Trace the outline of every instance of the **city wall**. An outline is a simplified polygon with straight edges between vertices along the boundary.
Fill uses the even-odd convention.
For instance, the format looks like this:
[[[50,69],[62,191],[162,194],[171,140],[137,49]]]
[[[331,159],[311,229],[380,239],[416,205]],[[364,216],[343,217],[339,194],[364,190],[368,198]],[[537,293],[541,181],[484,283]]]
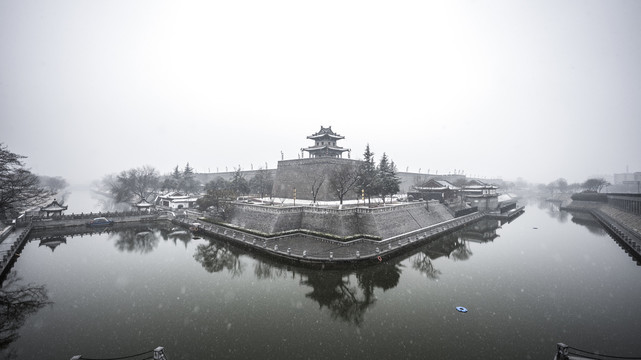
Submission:
[[[293,198],[293,190],[296,189],[296,199],[313,200],[312,191],[312,186],[321,182],[322,184],[318,190],[317,201],[335,201],[339,199],[331,190],[329,185],[331,174],[341,166],[350,166],[356,169],[363,161],[348,159],[327,157],[329,158],[311,158],[279,161],[278,166],[274,180],[273,192],[273,196],[277,198]],[[356,190],[346,195],[345,199],[353,200],[358,196]]]
[[[274,235],[294,231],[306,231],[344,239],[358,237],[366,237],[380,239],[384,239],[413,231],[454,218],[441,203],[435,202],[418,202],[408,204],[374,208],[359,207],[338,210],[305,206],[282,207],[274,207],[250,204],[235,204],[232,213],[229,223],[235,226],[254,231],[267,235]]]

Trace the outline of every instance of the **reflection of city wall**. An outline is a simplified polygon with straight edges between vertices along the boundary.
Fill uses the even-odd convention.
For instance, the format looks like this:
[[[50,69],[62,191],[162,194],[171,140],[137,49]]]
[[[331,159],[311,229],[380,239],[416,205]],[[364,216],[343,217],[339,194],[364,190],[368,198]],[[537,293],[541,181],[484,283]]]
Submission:
[[[387,257],[382,261],[375,261],[367,266],[356,269],[352,267],[325,269],[320,271],[316,268],[287,263],[261,253],[251,253],[253,260],[253,273],[260,280],[269,280],[279,278],[300,278],[300,283],[312,289],[305,296],[319,304],[319,309],[328,311],[332,319],[344,321],[357,326],[364,322],[367,309],[376,303],[375,291],[379,289],[385,291],[395,288],[398,284],[403,267],[400,263],[409,258],[412,267],[424,274],[428,279],[437,280],[441,273],[434,265],[433,261],[440,258],[446,258],[458,261],[467,260],[472,254],[467,243],[462,237],[463,230],[438,237],[426,244],[421,245],[397,257]],[[207,271],[213,273],[225,271],[237,276],[248,270],[245,262],[241,260],[241,256],[249,254],[246,250],[222,239],[210,239],[209,244],[198,244],[194,257]],[[492,222],[480,227],[493,227]]]
[[[605,235],[607,232],[603,227],[594,217],[594,216],[589,213],[577,212],[572,213],[572,217],[571,221],[576,224],[586,227],[590,232],[599,235]]]
[[[591,217],[616,240],[618,244],[641,265],[641,195],[635,194],[576,194],[572,196],[572,202],[566,206],[562,206],[561,209],[569,211],[574,215],[572,221],[578,224],[586,226],[592,232],[601,232],[596,227],[592,227]]]

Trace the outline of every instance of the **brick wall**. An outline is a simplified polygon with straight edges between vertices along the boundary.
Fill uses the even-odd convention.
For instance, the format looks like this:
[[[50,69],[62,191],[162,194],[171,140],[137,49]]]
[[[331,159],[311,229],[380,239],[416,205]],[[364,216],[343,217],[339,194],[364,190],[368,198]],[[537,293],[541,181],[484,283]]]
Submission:
[[[363,208],[354,208],[341,210],[305,207],[289,207],[279,208],[255,205],[242,205],[236,204],[232,212],[230,223],[237,226],[269,234],[295,230],[305,230],[342,237],[349,237],[355,235],[367,235],[377,237],[386,238],[412,231],[445,221],[453,218],[444,205],[432,201],[427,209],[424,203],[415,203],[392,207],[371,209]]]
[[[316,201],[335,201],[339,199],[332,192],[329,185],[329,177],[333,170],[342,165],[345,165],[357,167],[362,161],[340,158],[309,158],[305,159],[278,161],[278,168],[274,179],[273,196],[277,198],[293,198],[293,189],[296,188],[296,199],[313,200],[312,191],[312,185],[314,180],[318,181],[323,179]],[[345,197],[349,199],[356,199],[356,193],[351,193]]]

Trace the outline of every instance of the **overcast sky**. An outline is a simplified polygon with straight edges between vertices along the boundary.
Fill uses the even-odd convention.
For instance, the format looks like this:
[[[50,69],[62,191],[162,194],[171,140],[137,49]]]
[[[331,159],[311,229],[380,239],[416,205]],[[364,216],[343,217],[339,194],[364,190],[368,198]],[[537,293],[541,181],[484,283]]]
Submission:
[[[360,158],[368,142],[377,159],[385,151],[401,170],[445,173],[462,170],[465,174],[546,183],[563,176],[570,182],[582,182],[590,176],[641,170],[641,1],[298,1],[0,1],[0,139],[11,151],[27,156],[26,163],[36,174],[64,177],[72,183],[86,182],[129,168],[152,164],[163,174],[188,163],[199,172],[241,168],[275,167],[283,151],[285,159],[298,158],[301,148],[313,144],[307,137],[326,125],[345,137],[338,145],[352,149],[351,158]]]

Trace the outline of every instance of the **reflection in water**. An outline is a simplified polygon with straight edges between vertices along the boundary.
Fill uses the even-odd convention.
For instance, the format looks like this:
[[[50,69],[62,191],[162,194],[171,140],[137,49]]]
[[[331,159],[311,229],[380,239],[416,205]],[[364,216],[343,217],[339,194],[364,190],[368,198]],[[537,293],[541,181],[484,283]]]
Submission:
[[[437,280],[441,274],[441,271],[435,268],[429,256],[425,253],[419,253],[413,257],[412,262],[412,267],[420,272],[430,279]]]
[[[298,268],[272,261],[271,259],[260,259],[254,263],[254,274],[258,280],[269,280],[277,278],[294,278],[298,275],[301,279],[299,284],[311,287],[312,291],[304,295],[317,302],[321,309],[327,308],[333,319],[339,319],[359,326],[363,322],[366,309],[375,303],[374,289],[379,288],[385,291],[398,285],[401,273],[400,264],[386,262],[376,266],[358,270],[328,270],[324,271],[316,269]],[[232,246],[212,239],[209,244],[198,245],[194,257],[208,272],[219,272],[225,269],[234,276],[241,274],[243,270],[243,264],[240,258],[242,251]]]
[[[223,269],[227,269],[233,276],[240,275],[243,271],[243,267],[239,259],[239,255],[233,251],[232,251],[230,246],[217,242],[213,241],[206,245],[202,244],[197,246],[196,252],[194,255],[194,259],[200,263],[210,273],[223,271]]]
[[[298,266],[216,239],[195,241],[171,231],[171,223],[158,230],[136,229],[138,237],[155,236],[157,244],[151,254],[126,254],[118,251],[105,233],[88,235],[92,241],[70,241],[53,252],[34,243],[27,244],[15,267],[26,283],[46,284],[50,299],[56,301],[56,307],[43,307],[23,322],[19,338],[6,347],[0,358],[15,347],[23,358],[67,358],[82,352],[100,355],[128,354],[147,349],[139,344],[165,345],[173,359],[210,358],[214,353],[220,358],[362,358],[364,353],[380,358],[545,358],[559,341],[608,350],[612,353],[631,356],[640,352],[635,336],[641,328],[636,303],[641,288],[638,268],[622,260],[619,248],[571,223],[561,225],[544,210],[529,209],[515,228],[505,226],[499,231],[502,241],[494,240],[496,223],[466,227],[456,233],[415,244],[414,250],[363,268],[323,269]],[[131,234],[118,238],[125,249],[148,248]],[[562,256],[565,249],[581,249],[581,256]],[[454,310],[459,304],[471,308],[466,316]],[[545,231],[531,231],[536,225]],[[185,250],[181,241],[189,242]],[[70,282],[66,274],[74,274]],[[7,317],[3,312],[2,325]]]
[[[311,287],[312,291],[304,296],[317,302],[320,309],[327,308],[332,319],[338,319],[359,326],[363,323],[365,312],[377,302],[373,290],[378,287],[384,291],[397,287],[402,271],[399,264],[387,262],[376,266],[355,271],[356,283],[349,272],[341,271],[333,271],[309,272],[304,275],[301,284]]]
[[[301,280],[301,284],[311,287],[314,290],[304,295],[308,298],[318,302],[321,310],[325,306],[330,312],[332,319],[339,319],[357,325],[363,324],[364,314],[368,307],[374,304],[376,300],[373,293],[369,287],[359,289],[350,281],[350,277],[338,272],[330,271],[326,272],[311,273],[307,275],[306,279]]]
[[[287,267],[281,266],[276,266],[273,264],[261,261],[257,261],[254,265],[254,275],[260,280],[272,279],[279,278],[284,278],[288,277],[289,272]],[[295,276],[295,272],[291,270],[292,278]]]
[[[499,236],[496,232],[500,227],[500,223],[499,220],[493,219],[483,219],[476,222],[465,227],[461,232],[461,238],[466,241],[470,241],[480,243],[484,243],[490,241],[492,241]]]
[[[109,238],[114,240],[116,248],[121,251],[132,252],[137,252],[143,254],[153,251],[158,246],[159,240],[158,232],[154,232],[148,229],[135,228],[133,229],[125,229],[109,233]]]
[[[322,271],[304,268],[298,268],[279,263],[263,257],[254,263],[254,274],[258,280],[294,277],[298,275],[301,279],[299,284],[311,287],[312,291],[304,295],[319,304],[320,309],[327,309],[333,319],[338,319],[359,326],[363,323],[366,310],[376,303],[375,289],[389,290],[397,286],[402,273],[401,258],[358,270],[328,270]],[[467,227],[459,232],[442,236],[418,249],[418,254],[412,255],[411,263],[413,268],[421,272],[431,279],[437,279],[442,272],[435,268],[431,261],[443,256],[458,261],[466,261],[473,254],[467,242],[471,241],[482,243],[490,241],[497,237],[496,231],[500,226],[498,220],[482,220]],[[198,245],[194,257],[208,272],[219,272],[225,269],[234,276],[243,273],[243,264],[240,258],[244,251],[216,239],[210,239],[210,243]]]
[[[33,314],[46,305],[51,303],[48,299],[48,291],[44,285],[39,286],[30,284],[24,285],[18,285],[19,279],[15,272],[11,272],[7,277],[0,290],[0,351],[7,349],[10,344],[19,338],[19,331],[29,316]],[[15,349],[13,349],[6,355],[7,359],[16,358]]]
[[[64,236],[53,236],[49,237],[41,238],[38,246],[45,246],[51,249],[52,253],[59,245],[64,244],[66,244],[66,237]]]
[[[596,219],[589,213],[573,212],[572,215],[572,222],[579,225],[586,227],[591,233],[598,235],[607,235],[606,231]]]
[[[545,210],[547,214],[551,217],[559,221],[559,223],[566,223],[568,220],[569,214],[567,211],[561,210],[561,206],[562,202],[558,201],[550,201],[542,199],[539,199],[538,206],[539,209]]]

